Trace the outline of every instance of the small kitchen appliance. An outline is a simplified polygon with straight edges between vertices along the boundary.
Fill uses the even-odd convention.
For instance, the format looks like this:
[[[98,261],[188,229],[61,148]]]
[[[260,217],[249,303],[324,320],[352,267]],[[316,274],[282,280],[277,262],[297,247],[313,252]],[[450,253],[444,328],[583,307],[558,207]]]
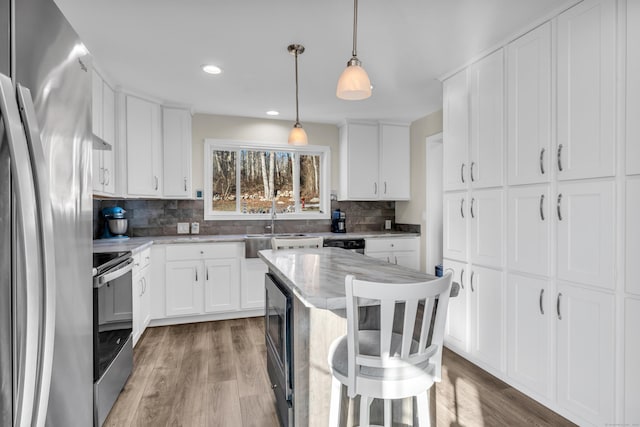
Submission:
[[[105,226],[102,238],[105,239],[128,239],[129,237],[125,235],[128,227],[128,220],[123,216],[126,212],[123,208],[117,206],[113,207],[102,208],[102,213],[105,222]]]
[[[346,233],[346,213],[339,210],[341,209],[337,209],[332,212],[331,231],[335,233]]]

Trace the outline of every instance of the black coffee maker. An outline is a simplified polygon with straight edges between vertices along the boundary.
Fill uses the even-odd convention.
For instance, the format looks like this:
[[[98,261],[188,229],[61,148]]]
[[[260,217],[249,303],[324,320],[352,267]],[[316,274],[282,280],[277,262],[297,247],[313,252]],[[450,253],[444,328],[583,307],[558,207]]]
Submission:
[[[346,213],[339,210],[341,209],[335,209],[332,214],[331,231],[335,233],[346,233]]]

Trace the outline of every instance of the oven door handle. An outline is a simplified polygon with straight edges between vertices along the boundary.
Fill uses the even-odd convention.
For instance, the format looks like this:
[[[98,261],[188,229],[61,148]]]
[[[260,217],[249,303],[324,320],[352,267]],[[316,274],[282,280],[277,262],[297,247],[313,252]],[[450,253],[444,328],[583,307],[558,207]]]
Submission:
[[[99,288],[103,286],[107,283],[116,279],[124,275],[129,272],[133,269],[133,258],[128,258],[130,259],[119,265],[124,266],[111,271],[96,277],[94,280],[93,288],[95,289]]]

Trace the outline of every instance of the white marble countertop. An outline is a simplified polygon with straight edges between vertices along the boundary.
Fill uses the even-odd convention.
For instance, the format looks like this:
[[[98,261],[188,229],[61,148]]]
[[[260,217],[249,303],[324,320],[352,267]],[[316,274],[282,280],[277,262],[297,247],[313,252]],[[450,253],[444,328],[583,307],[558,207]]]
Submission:
[[[333,310],[346,308],[344,284],[346,275],[353,274],[359,279],[392,283],[414,282],[435,279],[435,276],[392,264],[356,253],[337,248],[326,247],[318,249],[268,250],[259,251],[259,255],[282,284],[288,287],[297,298],[307,307]],[[452,289],[451,295],[456,296],[458,292],[457,283]]]

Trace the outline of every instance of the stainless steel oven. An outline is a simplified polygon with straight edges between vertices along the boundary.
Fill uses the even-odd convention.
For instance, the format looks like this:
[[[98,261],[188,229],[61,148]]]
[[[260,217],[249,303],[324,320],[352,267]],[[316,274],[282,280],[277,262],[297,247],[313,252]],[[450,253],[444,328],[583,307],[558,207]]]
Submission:
[[[267,369],[276,400],[278,416],[283,426],[293,426],[293,393],[292,326],[292,300],[289,291],[279,283],[272,274],[268,273],[265,276],[266,307],[265,318],[265,325],[267,356]]]
[[[133,259],[130,252],[94,254],[94,268],[96,272],[93,281],[93,349],[94,361],[93,365],[94,395],[94,426],[101,426],[131,373],[133,364],[132,327],[132,275]]]

